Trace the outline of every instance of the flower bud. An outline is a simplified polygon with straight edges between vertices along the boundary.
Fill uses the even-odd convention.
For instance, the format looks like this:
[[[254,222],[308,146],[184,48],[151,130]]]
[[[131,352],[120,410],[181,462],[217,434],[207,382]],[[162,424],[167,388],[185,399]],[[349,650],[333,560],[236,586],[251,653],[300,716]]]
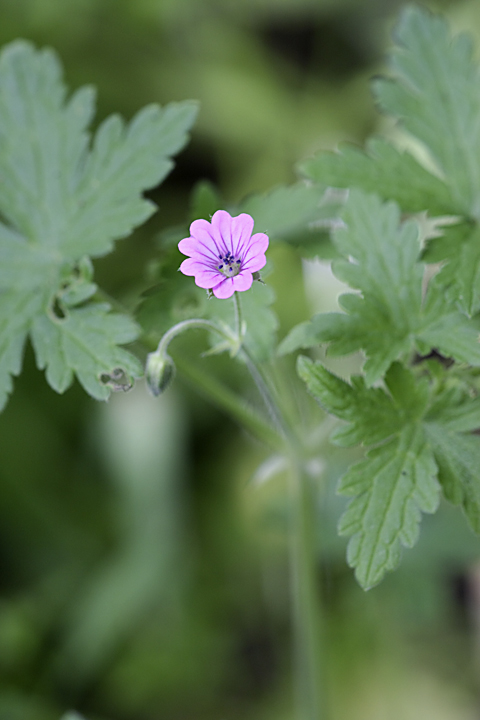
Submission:
[[[146,364],[145,375],[148,388],[153,395],[157,396],[164,392],[174,377],[175,373],[175,366],[173,361],[167,353],[163,355],[156,351],[148,355]]]

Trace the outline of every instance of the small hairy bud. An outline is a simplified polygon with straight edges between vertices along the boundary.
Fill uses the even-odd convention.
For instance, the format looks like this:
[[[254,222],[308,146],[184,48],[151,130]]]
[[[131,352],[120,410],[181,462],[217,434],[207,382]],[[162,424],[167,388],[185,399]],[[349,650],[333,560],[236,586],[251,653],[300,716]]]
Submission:
[[[156,351],[148,355],[146,365],[145,374],[147,385],[150,391],[154,396],[158,396],[165,391],[173,379],[175,374],[175,364],[169,355],[161,354]]]

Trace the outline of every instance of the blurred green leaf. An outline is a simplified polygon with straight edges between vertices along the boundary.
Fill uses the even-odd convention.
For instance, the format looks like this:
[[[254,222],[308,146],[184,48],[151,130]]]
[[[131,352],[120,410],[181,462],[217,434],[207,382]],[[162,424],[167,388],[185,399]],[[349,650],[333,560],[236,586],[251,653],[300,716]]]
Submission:
[[[412,4],[404,10],[395,31],[396,46],[389,59],[393,79],[378,78],[374,85],[375,95],[382,109],[400,121],[407,131],[420,140],[428,150],[448,186],[456,214],[479,217],[480,177],[480,131],[477,120],[480,113],[480,78],[477,64],[473,61],[473,40],[464,33],[452,39],[447,22],[444,18]]]
[[[127,316],[109,313],[109,304],[90,304],[84,307],[71,309],[64,319],[54,319],[42,314],[34,319],[31,330],[31,336],[39,368],[46,369],[46,377],[52,388],[61,393],[71,384],[74,372],[85,390],[96,399],[105,400],[121,375],[139,377],[142,373],[142,366],[134,356],[118,346],[133,341],[138,333],[138,328]]]
[[[383,375],[394,360],[408,356],[417,345],[425,353],[434,348],[460,361],[480,365],[480,350],[477,324],[458,311],[453,303],[446,298],[443,288],[435,279],[430,283],[426,299],[422,302],[423,263],[419,262],[419,230],[414,222],[400,223],[400,210],[395,203],[382,204],[376,196],[366,195],[358,190],[352,190],[341,217],[347,225],[334,231],[333,240],[343,258],[333,262],[333,273],[341,280],[360,290],[362,294],[348,294],[340,296],[339,303],[346,313],[328,313],[315,316],[310,323],[293,329],[280,346],[280,353],[291,352],[299,347],[310,347],[323,342],[330,342],[330,353],[337,355],[348,354],[360,349],[365,351],[367,360],[364,366],[367,384],[371,385]]]
[[[358,581],[366,590],[378,583],[386,572],[395,568],[400,561],[402,545],[412,547],[417,540],[421,512],[435,512],[439,499],[439,485],[436,479],[437,467],[420,421],[428,400],[428,388],[422,383],[416,386],[408,371],[397,363],[391,367],[385,383],[395,391],[390,397],[381,389],[367,389],[362,378],[358,377],[350,385],[305,357],[300,357],[298,363],[299,376],[305,381],[309,390],[325,409],[350,423],[344,431],[336,435],[346,444],[363,443],[370,445],[385,441],[380,446],[369,450],[365,459],[352,466],[340,481],[339,493],[354,497],[340,521],[339,533],[352,536],[349,543],[347,557],[349,564],[354,567]]]
[[[187,131],[197,113],[194,103],[173,104],[163,109],[152,105],[139,112],[126,129],[117,115],[107,119],[99,128],[90,152],[87,127],[93,116],[94,100],[91,88],[79,89],[67,103],[59,60],[51,50],[36,51],[28,42],[18,41],[3,49],[0,59],[0,211],[8,225],[0,223],[0,255],[2,262],[0,279],[0,408],[12,386],[11,376],[20,372],[25,341],[30,331],[40,368],[48,366],[47,379],[54,389],[62,393],[71,383],[75,372],[86,390],[95,397],[106,399],[113,384],[102,384],[100,376],[118,371],[135,376],[142,374],[136,359],[116,346],[135,339],[138,330],[127,318],[108,316],[108,306],[70,307],[87,301],[95,290],[94,284],[81,278],[87,255],[100,256],[112,250],[112,240],[124,236],[153,213],[154,205],[142,197],[142,191],[159,183],[173,166],[170,156],[185,144]]]
[[[354,497],[340,521],[340,534],[352,535],[348,549],[348,561],[356,570],[356,576],[362,586],[368,588],[379,582],[386,571],[394,569],[400,561],[401,545],[411,548],[418,538],[420,511],[434,513],[438,505],[440,481],[445,497],[454,504],[462,505],[473,529],[480,533],[480,438],[469,433],[480,426],[480,402],[459,384],[447,387],[432,397],[427,379],[420,380],[409,370],[396,363],[391,366],[385,378],[388,394],[383,388],[367,388],[362,377],[354,376],[349,384],[328,371],[320,364],[302,356],[298,359],[298,371],[311,393],[324,409],[347,423],[334,431],[332,441],[344,446],[362,444],[369,447],[365,459],[353,465],[341,479],[339,492]]]
[[[343,205],[344,195],[326,192],[324,186],[307,184],[302,182],[289,186],[276,188],[267,194],[249,196],[239,206],[239,211],[249,213],[255,219],[255,232],[265,232],[272,241],[281,240],[295,246],[301,254],[307,257],[331,257],[335,254],[330,243],[328,231],[338,223],[338,215]]]
[[[480,533],[480,438],[476,436],[461,435],[445,427],[440,423],[433,422],[427,424],[426,431],[428,439],[433,450],[438,467],[438,475],[446,498],[455,505],[462,505],[472,528],[476,533]]]
[[[271,307],[275,299],[273,290],[266,284],[255,281],[249,291],[239,294],[243,320],[246,324],[246,333],[244,341],[245,345],[257,362],[264,362],[271,358],[275,348],[278,323],[277,317]],[[235,315],[233,302],[222,300],[212,297],[206,301],[205,310],[205,315],[216,320],[224,320],[230,327],[235,328]],[[218,336],[213,340],[218,343]]]
[[[372,138],[367,142],[365,151],[353,146],[343,145],[340,152],[322,152],[300,165],[301,172],[314,181],[326,185],[338,188],[358,188],[368,193],[375,193],[384,199],[396,201],[405,212],[415,213],[427,210],[434,215],[456,214],[458,210],[453,203],[448,186],[440,179],[423,168],[410,153],[400,151],[383,139]]]
[[[218,210],[224,208],[224,203],[217,188],[210,181],[201,181],[194,186],[192,193],[190,203],[191,205],[190,220],[203,219],[210,221],[214,213]]]

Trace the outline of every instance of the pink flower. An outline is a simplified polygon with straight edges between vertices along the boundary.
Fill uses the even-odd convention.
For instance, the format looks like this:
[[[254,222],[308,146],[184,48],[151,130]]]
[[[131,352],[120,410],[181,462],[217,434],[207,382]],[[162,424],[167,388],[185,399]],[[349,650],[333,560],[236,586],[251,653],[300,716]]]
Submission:
[[[261,233],[252,234],[254,221],[250,215],[244,213],[232,218],[229,213],[219,209],[213,216],[211,222],[201,219],[195,220],[190,227],[190,237],[181,240],[178,247],[181,252],[190,257],[182,262],[180,269],[185,275],[194,276],[196,285],[202,288],[211,289],[216,297],[222,299],[231,297],[235,291],[246,291],[252,286],[253,273],[263,268],[266,263],[265,252],[269,243],[268,235]]]

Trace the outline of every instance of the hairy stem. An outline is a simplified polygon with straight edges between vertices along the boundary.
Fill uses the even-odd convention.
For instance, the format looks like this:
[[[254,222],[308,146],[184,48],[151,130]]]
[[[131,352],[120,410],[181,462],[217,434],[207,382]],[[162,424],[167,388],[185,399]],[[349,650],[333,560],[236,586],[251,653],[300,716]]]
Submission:
[[[322,720],[326,719],[322,661],[321,624],[322,618],[320,592],[317,569],[318,549],[315,534],[316,498],[311,479],[304,471],[297,459],[293,459],[290,480],[290,507],[291,515],[290,542],[292,605],[293,612],[295,684],[298,720]]]
[[[213,377],[199,369],[197,365],[175,355],[175,363],[182,374],[197,390],[218,407],[228,413],[256,437],[277,452],[283,449],[284,445],[282,437],[247,404],[240,399],[236,394]]]
[[[240,346],[239,354],[243,357],[273,421],[284,439],[284,452],[291,457],[290,494],[291,524],[290,529],[290,555],[292,608],[294,635],[294,659],[298,720],[325,720],[325,714],[321,681],[322,675],[320,626],[321,622],[321,602],[317,574],[318,549],[315,535],[316,499],[310,478],[304,471],[303,453],[295,432],[286,421],[264,376],[246,347],[242,343],[241,332],[242,314],[238,293],[234,293],[236,331]]]
[[[226,329],[224,330],[213,322],[202,318],[195,318],[180,322],[169,329],[162,337],[160,341],[156,352],[161,355],[167,352],[168,344],[177,336],[190,329],[201,328],[210,330],[220,335],[230,343],[235,342],[235,337]]]

